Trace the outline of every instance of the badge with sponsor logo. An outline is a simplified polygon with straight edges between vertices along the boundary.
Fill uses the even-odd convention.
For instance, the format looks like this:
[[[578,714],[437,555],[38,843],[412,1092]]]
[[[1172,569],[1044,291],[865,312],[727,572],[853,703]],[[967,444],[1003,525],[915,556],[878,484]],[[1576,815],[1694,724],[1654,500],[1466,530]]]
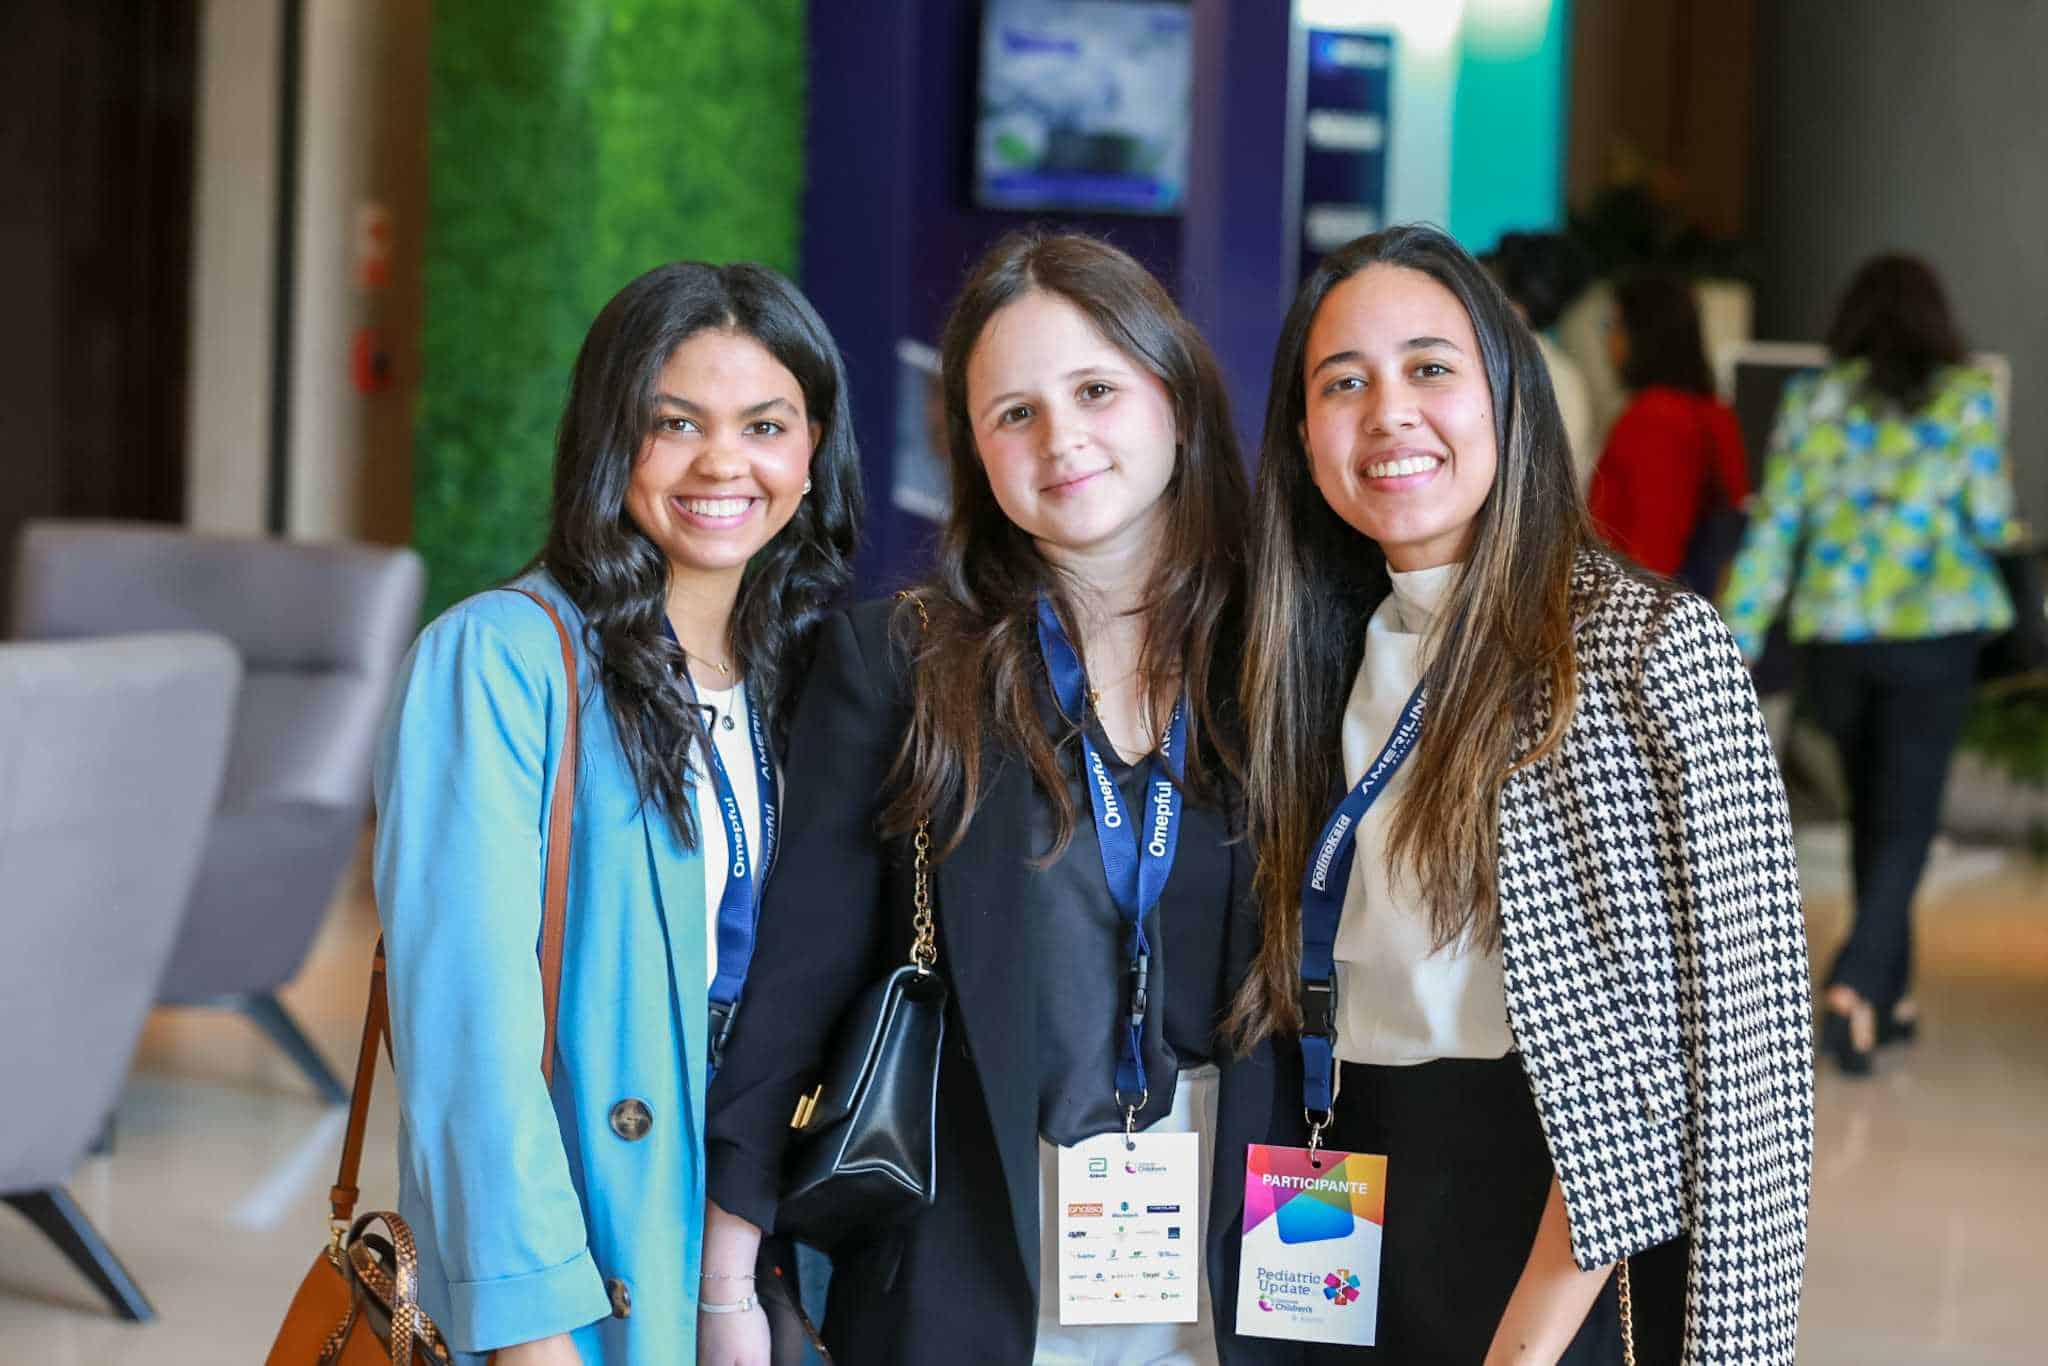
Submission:
[[[1062,1325],[1193,1322],[1197,1319],[1202,1245],[1199,1200],[1200,1144],[1195,1132],[1151,1134],[1140,1131],[1128,1139],[1119,1131],[1058,1150],[1058,1207],[1060,1320]]]
[[[1388,1162],[1386,1156],[1252,1144],[1248,1148],[1236,1329],[1240,1335],[1362,1346],[1375,1345]]]

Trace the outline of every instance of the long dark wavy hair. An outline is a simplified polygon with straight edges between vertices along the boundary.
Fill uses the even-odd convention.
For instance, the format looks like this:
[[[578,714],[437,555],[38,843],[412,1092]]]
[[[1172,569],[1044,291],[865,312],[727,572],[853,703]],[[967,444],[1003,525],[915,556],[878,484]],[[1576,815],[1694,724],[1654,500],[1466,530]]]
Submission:
[[[731,632],[735,661],[764,712],[776,747],[786,742],[790,690],[805,668],[822,614],[848,587],[863,507],[862,483],[841,355],[821,319],[792,283],[762,265],[679,262],[658,267],[629,283],[598,313],[578,356],[557,437],[549,532],[535,564],[548,570],[585,615],[586,643],[597,659],[611,721],[642,798],[661,807],[684,843],[694,849],[698,833],[688,792],[692,740],[709,742],[702,719],[676,682],[683,654],[663,630],[670,570],[666,557],[629,517],[625,501],[635,465],[655,422],[659,373],[679,345],[704,330],[732,331],[755,339],[794,376],[819,435],[809,469],[812,486],[788,524],[748,561],[735,604]]]
[[[1238,762],[1230,668],[1216,664],[1241,612],[1247,487],[1219,369],[1206,343],[1144,267],[1120,249],[1088,236],[1017,234],[1002,238],[975,266],[956,301],[942,336],[941,369],[953,506],[929,578],[917,591],[930,625],[899,611],[894,627],[914,663],[912,721],[890,776],[893,798],[883,814],[884,831],[905,834],[929,815],[943,856],[963,839],[985,786],[983,739],[1023,761],[1054,809],[1053,856],[1071,839],[1077,814],[1068,781],[1034,699],[1044,671],[1035,633],[1035,601],[1047,592],[1070,627],[1076,619],[1069,583],[1000,508],[982,467],[968,410],[966,370],[974,349],[996,312],[1034,291],[1052,292],[1077,307],[1106,341],[1160,380],[1172,400],[1178,445],[1175,469],[1164,492],[1163,534],[1140,610],[1146,623],[1139,669],[1157,687],[1184,686],[1189,703],[1186,783],[1191,791],[1211,794]]]
[[[1830,351],[1839,360],[1863,359],[1869,363],[1865,386],[1910,411],[1926,403],[1937,371],[1964,362],[1967,353],[1937,274],[1923,259],[1907,255],[1882,255],[1863,263],[1847,286],[1825,340]]]
[[[1424,273],[1454,294],[1471,319],[1491,400],[1497,467],[1493,487],[1479,509],[1467,563],[1443,607],[1424,677],[1429,707],[1405,796],[1392,816],[1389,863],[1412,871],[1439,946],[1468,933],[1482,947],[1500,943],[1496,878],[1499,797],[1512,771],[1546,757],[1561,740],[1577,699],[1572,573],[1581,553],[1598,544],[1582,503],[1554,393],[1534,338],[1488,273],[1450,237],[1433,228],[1409,224],[1358,239],[1323,259],[1297,293],[1276,349],[1253,510],[1251,601],[1241,693],[1247,728],[1245,777],[1249,832],[1258,854],[1254,891],[1262,919],[1263,943],[1228,1023],[1240,1046],[1297,1029],[1302,870],[1343,782],[1338,736],[1370,616],[1391,588],[1383,552],[1333,511],[1316,485],[1300,433],[1305,417],[1304,363],[1310,331],[1326,298],[1339,283],[1368,267],[1391,266]],[[1548,727],[1530,752],[1515,757],[1516,730],[1540,704],[1548,707]]]

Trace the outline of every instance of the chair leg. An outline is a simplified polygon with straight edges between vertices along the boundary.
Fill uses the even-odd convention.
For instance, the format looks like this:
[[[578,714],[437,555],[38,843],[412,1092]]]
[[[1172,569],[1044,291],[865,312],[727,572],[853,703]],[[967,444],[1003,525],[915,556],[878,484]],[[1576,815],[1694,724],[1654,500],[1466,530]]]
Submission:
[[[0,1200],[19,1211],[42,1231],[91,1282],[121,1318],[134,1322],[148,1322],[155,1317],[154,1309],[96,1229],[61,1186],[4,1196]]]
[[[349,1092],[274,994],[262,993],[240,999],[236,1004],[266,1035],[290,1057],[327,1103],[337,1106],[348,1102]]]

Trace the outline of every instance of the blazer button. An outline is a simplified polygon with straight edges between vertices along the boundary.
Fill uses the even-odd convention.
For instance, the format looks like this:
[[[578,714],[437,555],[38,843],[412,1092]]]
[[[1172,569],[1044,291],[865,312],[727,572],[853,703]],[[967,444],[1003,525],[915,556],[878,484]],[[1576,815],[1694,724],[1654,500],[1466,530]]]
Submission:
[[[636,1098],[627,1098],[614,1105],[609,1113],[610,1126],[618,1137],[628,1141],[636,1141],[644,1137],[651,1128],[652,1120],[650,1111],[644,1102]]]
[[[631,1294],[626,1282],[619,1278],[612,1278],[606,1283],[613,1317],[623,1320],[631,1316]]]

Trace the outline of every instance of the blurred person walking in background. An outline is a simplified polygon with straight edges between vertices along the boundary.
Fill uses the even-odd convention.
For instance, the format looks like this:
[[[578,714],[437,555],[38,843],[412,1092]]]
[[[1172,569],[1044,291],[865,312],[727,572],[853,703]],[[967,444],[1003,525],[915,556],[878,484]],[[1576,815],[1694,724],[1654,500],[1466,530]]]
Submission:
[[[1609,335],[1611,352],[1632,398],[1608,436],[1587,496],[1594,521],[1612,545],[1642,566],[1711,598],[1741,533],[1741,509],[1750,491],[1741,432],[1734,414],[1716,398],[1691,287],[1681,276],[1642,272],[1615,283],[1616,321]]]
[[[1940,812],[1949,764],[1969,709],[1978,650],[1985,636],[2011,626],[2014,612],[1991,552],[2014,538],[2013,501],[1991,377],[1969,365],[1938,278],[1926,262],[1893,254],[1868,261],[1853,277],[1827,336],[1831,366],[1788,385],[1775,423],[1760,493],[1721,605],[1747,659],[1759,658],[1767,630],[1790,596],[1790,639],[1806,646],[1802,674],[1805,706],[1838,748],[1848,781],[1855,909],[1853,928],[1829,974],[1820,1046],[1850,1075],[1867,1074],[1876,1045],[1913,1038],[1918,1016],[1911,994],[1911,905]]]
[[[1592,281],[1594,269],[1589,255],[1568,237],[1558,233],[1512,232],[1503,234],[1493,252],[1483,261],[1531,330],[1547,369],[1568,440],[1580,491],[1587,489],[1600,454],[1588,381],[1578,363],[1556,341],[1550,331]]]

